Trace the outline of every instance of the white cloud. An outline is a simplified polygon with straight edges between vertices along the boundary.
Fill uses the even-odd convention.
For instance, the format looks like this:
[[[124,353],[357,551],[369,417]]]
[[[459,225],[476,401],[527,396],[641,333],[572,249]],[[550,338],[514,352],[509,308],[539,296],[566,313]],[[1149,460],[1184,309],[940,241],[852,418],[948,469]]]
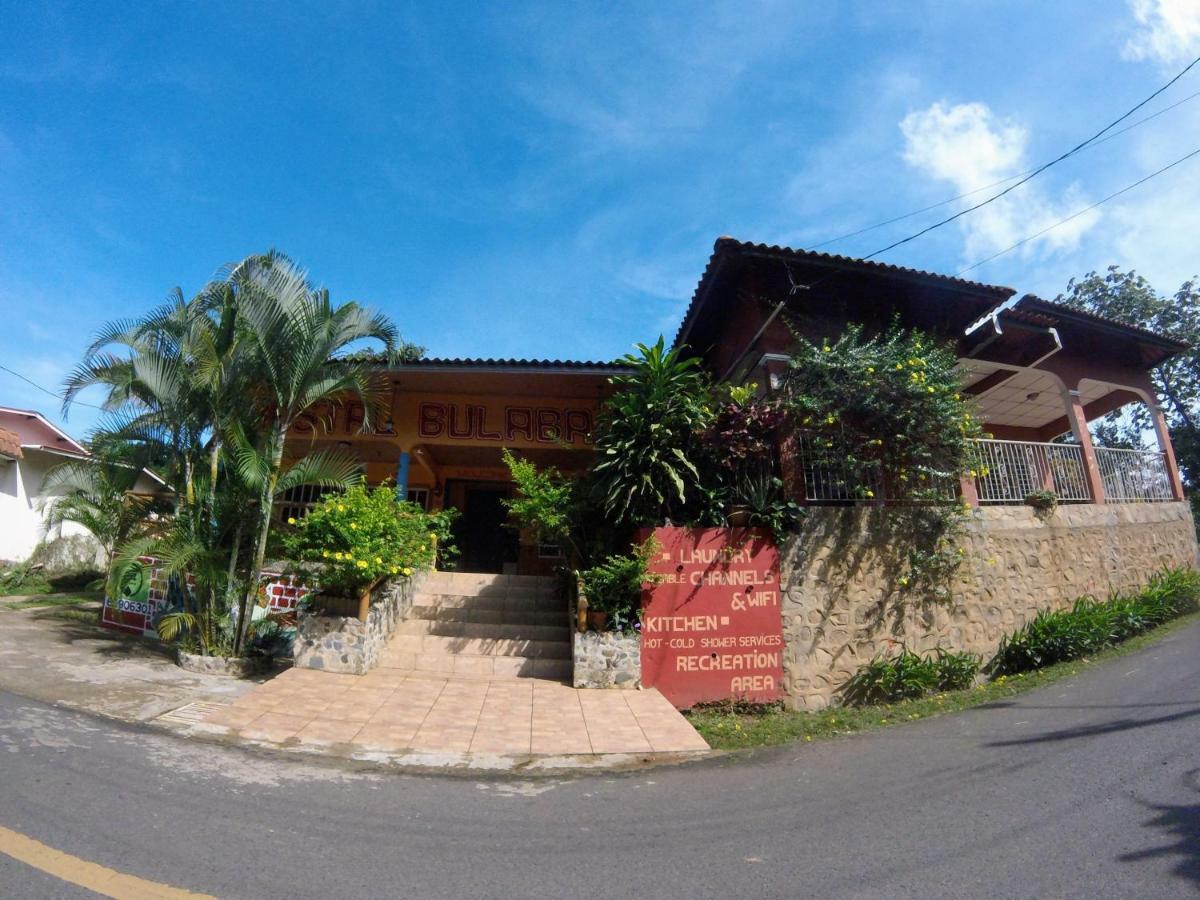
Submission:
[[[997,118],[986,104],[976,102],[948,106],[938,101],[925,110],[909,113],[899,124],[905,139],[904,159],[907,163],[935,180],[949,183],[960,195],[1013,176],[1029,168],[1027,156],[1028,130],[1015,120]],[[965,238],[963,258],[971,262],[1005,249],[1088,205],[1076,186],[1068,187],[1057,201],[1050,198],[1043,187],[1032,182],[958,221]],[[1099,220],[1100,213],[1094,210],[1024,245],[1023,252],[1026,256],[1039,247],[1047,250],[1074,249],[1082,236]],[[963,203],[974,203],[987,198],[989,192],[979,192]]]
[[[1128,0],[1137,25],[1123,48],[1123,56],[1129,59],[1140,60],[1150,59],[1166,64],[1190,61],[1200,53],[1200,0]]]

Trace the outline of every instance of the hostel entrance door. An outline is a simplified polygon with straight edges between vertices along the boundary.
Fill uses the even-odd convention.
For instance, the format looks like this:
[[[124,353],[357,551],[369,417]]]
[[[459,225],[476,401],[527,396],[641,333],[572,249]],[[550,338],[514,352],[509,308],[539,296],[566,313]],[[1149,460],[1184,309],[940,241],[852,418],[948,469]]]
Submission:
[[[505,563],[517,562],[518,538],[515,530],[505,527],[507,512],[502,501],[511,495],[511,489],[506,486],[491,485],[475,486],[466,483],[462,514],[458,531],[459,548],[461,553],[459,567],[460,571],[486,573],[502,573]]]

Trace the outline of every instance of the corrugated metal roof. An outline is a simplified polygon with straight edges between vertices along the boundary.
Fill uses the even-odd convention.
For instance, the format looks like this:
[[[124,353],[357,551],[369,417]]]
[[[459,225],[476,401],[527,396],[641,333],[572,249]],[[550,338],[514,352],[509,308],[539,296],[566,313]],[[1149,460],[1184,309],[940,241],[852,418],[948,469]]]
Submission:
[[[623,363],[612,361],[547,360],[539,359],[493,358],[452,358],[434,357],[410,361],[406,361],[395,366],[393,370],[401,370],[411,368],[515,368],[549,370],[590,370],[621,371],[627,368]]]
[[[684,338],[702,308],[707,285],[720,259],[724,254],[745,253],[765,254],[789,261],[816,263],[821,265],[857,269],[865,272],[903,278],[909,280],[930,282],[940,287],[989,297],[999,304],[1017,292],[1009,287],[986,284],[892,264],[782,246],[742,241],[726,235],[715,240],[713,252],[701,277],[675,339],[676,346]]]

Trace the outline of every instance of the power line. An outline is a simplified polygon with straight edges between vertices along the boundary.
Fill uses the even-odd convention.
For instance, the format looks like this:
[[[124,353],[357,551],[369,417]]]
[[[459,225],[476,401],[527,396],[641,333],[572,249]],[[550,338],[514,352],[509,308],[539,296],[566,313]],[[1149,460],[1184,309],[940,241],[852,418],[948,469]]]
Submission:
[[[1012,251],[1062,225],[1066,224],[1105,203],[1133,189],[1200,154],[1200,147],[1154,172],[1057,222],[1033,234],[1029,235],[1012,245],[992,255],[978,261],[955,273],[955,278]]]
[[[1005,177],[958,195],[901,215],[807,246],[807,250],[813,250],[870,232],[972,196],[986,190],[1034,173],[1038,167],[1033,168]],[[1200,96],[1200,90],[1117,131],[1087,145],[1086,149],[1091,149],[1128,132]]]
[[[1199,56],[1169,81],[1146,98],[1095,134],[1053,160],[1042,165],[1010,186],[980,202],[933,224],[909,236],[896,241],[861,258],[867,260],[914,240],[934,230],[952,222],[999,199],[1053,166],[1075,154],[1099,138],[1170,87],[1200,62]]]
[[[50,390],[35,382],[20,373],[0,364],[0,369],[18,378],[36,389],[53,397],[61,402],[66,401],[62,395]],[[105,408],[103,407],[77,400],[72,400],[72,405],[77,405],[86,407],[105,412]]]

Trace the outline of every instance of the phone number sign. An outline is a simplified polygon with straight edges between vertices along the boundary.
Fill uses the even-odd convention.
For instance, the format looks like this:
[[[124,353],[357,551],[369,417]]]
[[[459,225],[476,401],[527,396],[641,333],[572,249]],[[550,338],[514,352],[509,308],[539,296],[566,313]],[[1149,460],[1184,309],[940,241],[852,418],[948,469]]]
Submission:
[[[783,644],[778,551],[769,533],[758,529],[695,529],[666,527],[653,530],[662,550],[649,568],[660,580],[643,589],[641,661],[643,685],[656,688],[678,708],[688,708],[700,702],[731,699],[767,702],[782,697],[783,673]]]

